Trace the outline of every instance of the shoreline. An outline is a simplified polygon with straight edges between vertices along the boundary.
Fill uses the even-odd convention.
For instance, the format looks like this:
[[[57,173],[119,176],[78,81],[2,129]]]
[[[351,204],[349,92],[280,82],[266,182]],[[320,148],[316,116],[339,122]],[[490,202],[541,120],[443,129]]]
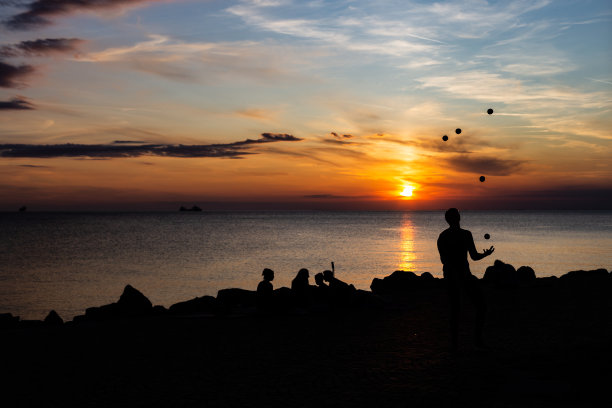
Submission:
[[[612,401],[609,391],[612,335],[611,277],[584,272],[557,279],[537,279],[531,283],[483,282],[489,306],[484,336],[491,349],[481,350],[472,345],[473,306],[466,301],[461,316],[459,352],[449,353],[447,296],[443,287],[436,283],[406,291],[380,308],[346,308],[307,313],[294,312],[265,316],[245,313],[243,308],[224,315],[195,313],[153,315],[55,325],[24,326],[1,331],[7,356],[5,368],[11,375],[5,386],[19,406],[206,406],[213,407],[262,405],[284,407],[333,406],[396,407],[462,406],[551,407],[602,405]]]
[[[53,325],[90,320],[109,320],[126,317],[158,316],[168,314],[202,313],[217,315],[228,315],[230,309],[237,307],[242,308],[241,313],[256,314],[255,305],[255,291],[250,289],[236,288],[221,289],[216,296],[206,295],[178,302],[168,307],[152,304],[146,296],[128,284],[120,299],[125,296],[127,290],[132,291],[135,297],[135,303],[142,302],[135,310],[109,310],[118,303],[86,307],[85,313],[74,315],[71,320],[65,320],[52,309],[45,319],[20,319],[19,315],[0,311],[0,328],[13,328],[19,325],[34,326],[49,323],[45,321],[51,319]],[[568,272],[560,276],[537,277],[532,267],[522,266],[518,269],[497,259],[493,265],[489,266],[482,278],[476,278],[484,284],[511,287],[552,283],[559,281],[568,283],[606,281],[606,276],[612,282],[612,272],[602,268],[588,271],[576,270]],[[433,276],[430,272],[424,272],[420,275],[409,271],[397,271],[382,279],[374,278],[368,290],[358,289],[354,307],[361,308],[374,306],[379,309],[391,300],[404,292],[411,293],[417,290],[430,289],[436,286],[440,287],[444,286],[444,279]],[[280,307],[289,310],[295,306],[291,304],[291,288],[281,287],[273,290]],[[314,305],[314,311],[320,310],[330,305]],[[302,310],[301,313],[307,313],[313,310]],[[317,288],[312,284],[310,288]]]

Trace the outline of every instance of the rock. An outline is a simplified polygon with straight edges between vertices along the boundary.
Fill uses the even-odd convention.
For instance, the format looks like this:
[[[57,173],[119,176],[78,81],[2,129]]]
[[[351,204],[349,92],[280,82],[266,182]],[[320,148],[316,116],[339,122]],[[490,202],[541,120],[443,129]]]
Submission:
[[[151,301],[139,291],[130,285],[126,285],[122,294],[117,302],[97,307],[91,307],[86,309],[85,315],[87,319],[98,320],[106,320],[122,318],[145,316],[153,313],[153,309]]]
[[[219,290],[216,298],[218,303],[223,307],[244,306],[256,306],[256,292],[248,290],[236,288],[225,289]]]
[[[85,314],[86,318],[96,320],[106,320],[119,318],[121,315],[121,310],[116,302],[111,304],[109,304],[97,307],[93,307],[87,308]]]
[[[428,272],[424,272],[420,277],[410,271],[395,271],[390,275],[382,279],[374,278],[370,287],[374,294],[383,296],[386,295],[399,295],[404,294],[408,291],[416,290],[431,286],[439,280],[435,278]]]
[[[152,314],[156,316],[162,315],[168,313],[168,309],[167,309],[162,305],[154,305],[152,309]]]
[[[174,314],[189,314],[212,313],[215,311],[217,304],[217,298],[210,296],[202,296],[186,301],[181,302],[171,305],[169,309],[169,313]]]
[[[571,271],[561,276],[560,279],[562,282],[574,284],[608,284],[611,280],[607,270],[602,268],[603,269],[591,270],[587,271],[583,270]]]
[[[516,270],[518,280],[522,283],[535,281],[536,277],[535,272],[532,267],[526,266],[522,266],[520,267],[519,267],[517,271]]]
[[[7,329],[16,328],[18,324],[20,319],[19,316],[14,316],[10,313],[4,313],[0,314],[0,329]]]
[[[536,281],[535,271],[530,266],[522,266],[517,270],[511,265],[498,260],[496,260],[493,265],[487,268],[483,277],[483,281],[485,282],[503,286],[514,286],[533,283]]]
[[[128,284],[125,288],[117,303],[120,309],[122,314],[131,315],[142,315],[149,314],[152,309],[152,304],[148,298],[139,291]]]
[[[44,322],[41,320],[20,320],[19,323],[19,328],[38,328],[44,325]]]
[[[515,268],[511,265],[503,262],[499,260],[495,260],[494,264],[486,269],[485,273],[482,279],[484,282],[507,286],[508,285],[512,286],[518,284],[518,277]]]
[[[272,306],[275,312],[286,312],[295,307],[295,299],[293,291],[287,287],[281,287],[273,291]]]
[[[88,320],[86,315],[78,315],[73,317],[72,322],[74,324],[81,324],[87,322],[87,320]]]
[[[63,319],[59,316],[55,310],[51,310],[47,316],[44,320],[45,325],[50,326],[60,326],[64,323]]]
[[[386,302],[383,298],[369,291],[362,290],[358,289],[353,294],[351,300],[351,306],[364,309],[381,309],[386,306]]]
[[[421,280],[430,281],[436,280],[430,272],[425,272],[420,275]]]

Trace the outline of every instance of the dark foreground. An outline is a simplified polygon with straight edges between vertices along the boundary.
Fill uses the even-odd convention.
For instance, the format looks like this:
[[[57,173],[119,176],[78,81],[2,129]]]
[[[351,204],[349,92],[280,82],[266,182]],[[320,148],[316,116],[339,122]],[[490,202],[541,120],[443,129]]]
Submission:
[[[449,353],[447,298],[440,286],[413,294],[382,309],[273,316],[162,316],[54,327],[15,328],[2,331],[2,370],[8,377],[2,384],[2,406],[164,407],[185,406],[220,407],[270,406],[399,407],[443,406],[535,407],[611,406],[612,352],[612,299],[610,285],[553,285],[541,284],[509,288],[490,285],[485,287],[489,308],[485,335],[491,350],[478,350],[471,345],[471,307],[467,303],[462,311],[462,329],[459,353]]]

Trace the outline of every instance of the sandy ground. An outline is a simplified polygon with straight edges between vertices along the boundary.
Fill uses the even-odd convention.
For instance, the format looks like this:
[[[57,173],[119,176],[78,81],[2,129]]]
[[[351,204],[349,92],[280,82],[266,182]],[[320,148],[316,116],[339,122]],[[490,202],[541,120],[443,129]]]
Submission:
[[[447,294],[439,289],[413,294],[383,310],[350,311],[265,317],[236,315],[225,317],[200,316],[151,318],[91,325],[3,330],[2,335],[2,370],[8,378],[2,382],[2,406],[163,407],[247,407],[251,406],[308,407],[416,407],[441,406],[532,407],[567,407],[612,406],[612,293],[610,285],[572,287],[540,285],[510,289],[486,287],[489,310],[485,335],[491,350],[479,350],[472,346],[472,308],[468,302],[463,309],[460,352],[449,353]]]

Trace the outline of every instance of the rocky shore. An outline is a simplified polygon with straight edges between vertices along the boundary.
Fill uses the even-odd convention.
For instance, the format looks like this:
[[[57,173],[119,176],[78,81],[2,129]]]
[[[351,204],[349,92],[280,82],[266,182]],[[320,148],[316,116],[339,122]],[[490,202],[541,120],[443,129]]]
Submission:
[[[537,278],[530,267],[517,268],[497,260],[481,279],[488,306],[485,334],[489,349],[472,347],[472,305],[466,301],[462,310],[459,352],[449,352],[448,303],[444,282],[426,273],[419,276],[411,272],[397,271],[383,279],[373,279],[370,292],[357,290],[341,303],[320,299],[296,306],[288,287],[274,290],[275,308],[271,314],[257,312],[255,291],[240,289],[221,289],[216,297],[203,296],[166,307],[152,305],[145,295],[128,284],[116,303],[88,308],[85,314],[65,323],[53,310],[43,321],[22,320],[9,314],[0,315],[4,371],[9,374],[3,385],[3,399],[11,406],[254,406],[374,406],[381,407],[460,406],[464,405],[493,407],[588,406],[590,402],[606,405],[612,401],[609,389],[612,358],[612,273],[603,269],[592,271],[572,271],[559,277]]]

